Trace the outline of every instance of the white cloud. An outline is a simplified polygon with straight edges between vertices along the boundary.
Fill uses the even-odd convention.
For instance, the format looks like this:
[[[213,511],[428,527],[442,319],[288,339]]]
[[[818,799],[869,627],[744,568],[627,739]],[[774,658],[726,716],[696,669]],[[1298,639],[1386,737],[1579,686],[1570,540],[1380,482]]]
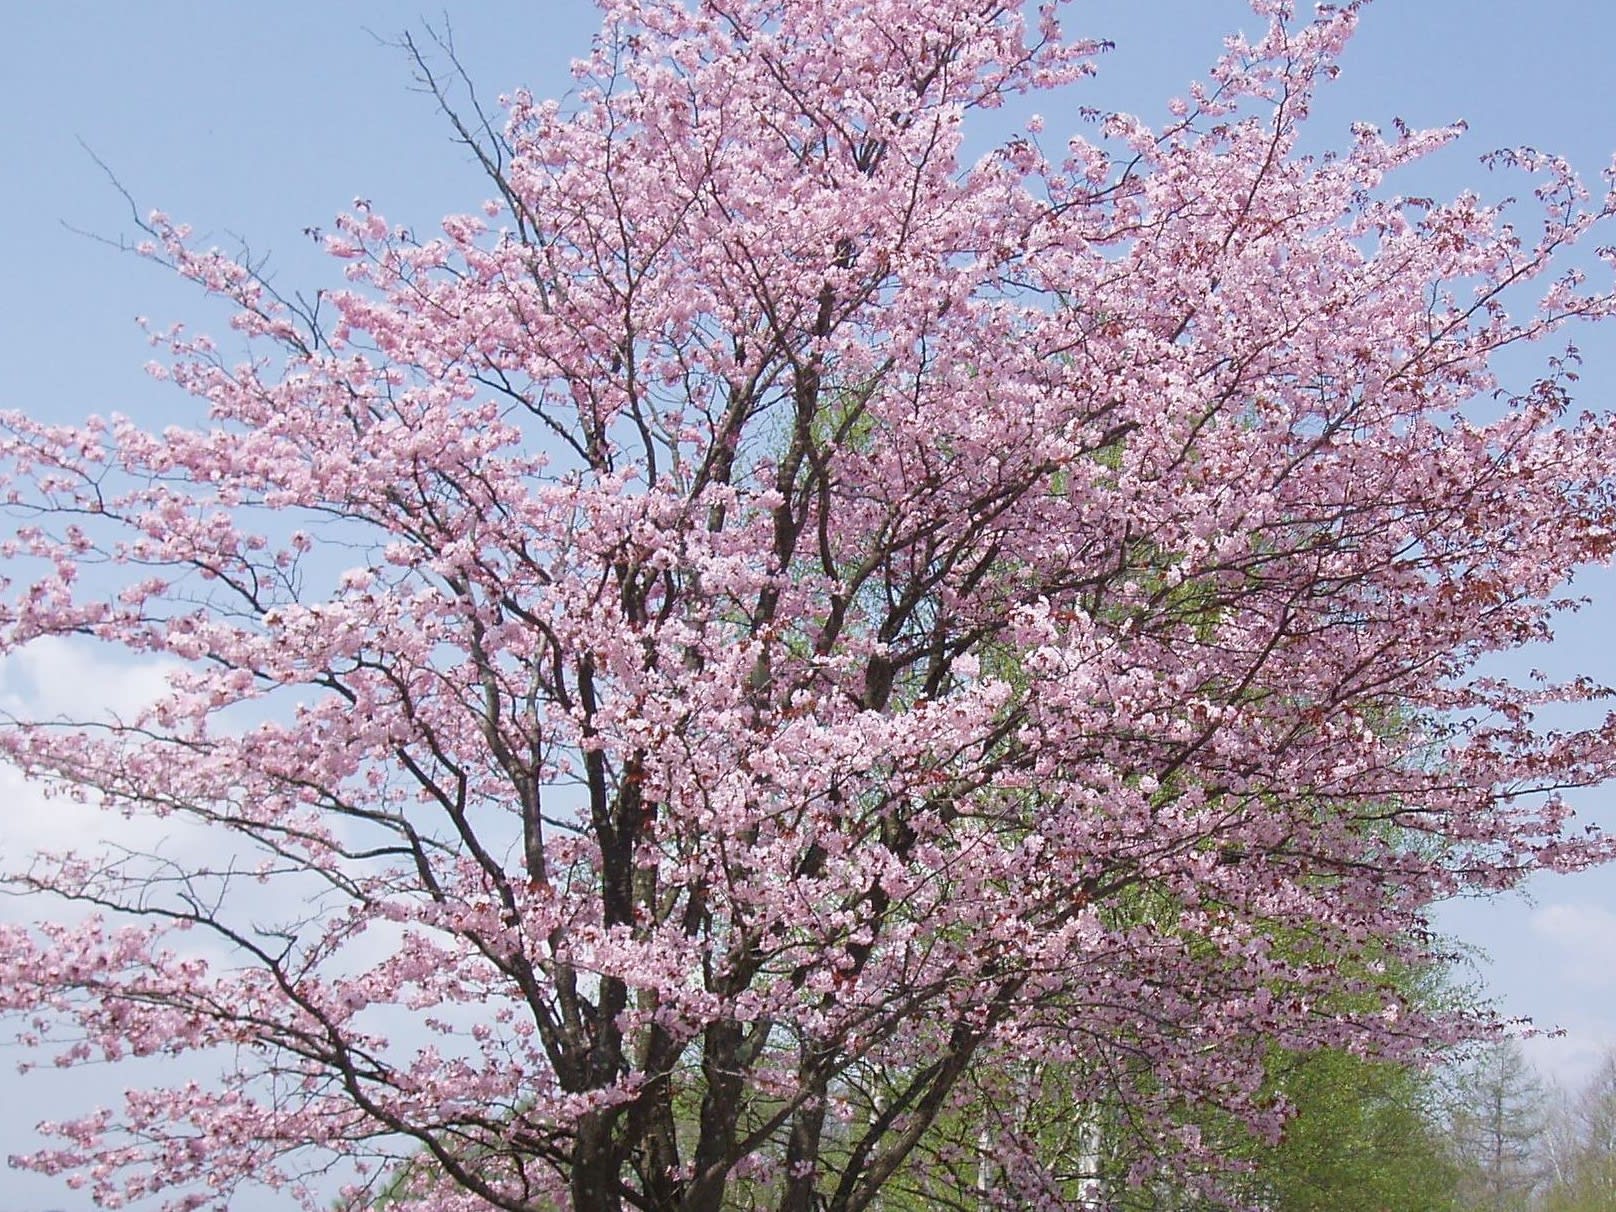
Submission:
[[[14,874],[29,867],[40,852],[94,854],[110,848],[136,853],[156,854],[187,863],[222,864],[232,852],[232,840],[180,816],[130,815],[103,807],[92,791],[75,793],[64,786],[26,777],[14,766],[0,760],[0,873]],[[167,691],[167,675],[178,667],[174,661],[135,658],[112,647],[87,640],[45,636],[0,659],[0,713],[18,720],[96,722],[132,719]],[[48,909],[31,897],[0,903],[0,917],[27,920],[47,911],[52,916],[78,916],[59,904]]]
[[[85,640],[47,635],[0,659],[0,708],[20,718],[41,720],[62,719],[84,720],[131,719],[166,693],[168,675],[179,667],[171,660],[129,658],[106,646]]]
[[[1559,966],[1567,982],[1585,987],[1600,988],[1616,986],[1616,913],[1600,905],[1561,902],[1546,905],[1534,911],[1529,918],[1529,927],[1535,937],[1558,953]]]

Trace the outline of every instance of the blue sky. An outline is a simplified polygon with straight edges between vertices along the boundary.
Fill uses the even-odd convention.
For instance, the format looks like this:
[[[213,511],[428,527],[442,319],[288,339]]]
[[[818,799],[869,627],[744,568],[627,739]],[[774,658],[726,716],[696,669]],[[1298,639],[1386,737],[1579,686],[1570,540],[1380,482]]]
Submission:
[[[11,166],[0,199],[0,229],[11,234],[0,311],[0,405],[63,418],[112,409],[158,417],[177,403],[139,371],[151,353],[131,319],[138,314],[221,329],[220,316],[155,269],[68,229],[127,236],[125,204],[78,141],[94,149],[142,205],[165,209],[226,245],[243,238],[287,286],[326,284],[331,271],[304,234],[362,195],[392,219],[426,228],[443,212],[472,210],[487,191],[426,98],[411,90],[407,62],[384,42],[420,25],[418,6],[379,0],[258,5],[150,0],[138,5],[62,1],[9,7],[0,162]],[[1564,154],[1592,177],[1616,150],[1616,96],[1608,66],[1616,56],[1616,7],[1603,0],[1563,0],[1542,7],[1511,0],[1377,0],[1344,63],[1344,75],[1316,110],[1315,139],[1334,143],[1352,119],[1429,125],[1467,118],[1472,133],[1404,188],[1449,193],[1468,185],[1494,190],[1475,158],[1489,148],[1523,143]],[[1452,906],[1442,923],[1495,958],[1484,973],[1505,1010],[1569,1029],[1566,1039],[1533,1042],[1532,1056],[1553,1074],[1574,1081],[1616,1035],[1616,872],[1540,881],[1526,900]],[[1081,101],[1158,117],[1166,100],[1214,58],[1222,32],[1256,23],[1239,0],[1076,0],[1066,18],[1072,27],[1119,43]],[[585,49],[595,18],[584,0],[489,1],[449,6],[460,55],[487,96],[522,83],[544,96],[566,91],[568,59]],[[1584,583],[1597,600],[1536,663],[1556,672],[1583,672],[1616,683],[1611,635],[1616,579],[1596,574]],[[1610,407],[1616,382],[1616,330],[1578,334],[1586,362],[1581,398],[1588,406]],[[84,1206],[53,1186],[6,1179],[15,1209]],[[18,1111],[0,1117],[0,1155],[20,1147]],[[1588,814],[1616,829],[1616,796],[1593,795]],[[0,837],[27,833],[12,809]],[[1042,105],[1052,136],[1063,127],[1060,113]]]

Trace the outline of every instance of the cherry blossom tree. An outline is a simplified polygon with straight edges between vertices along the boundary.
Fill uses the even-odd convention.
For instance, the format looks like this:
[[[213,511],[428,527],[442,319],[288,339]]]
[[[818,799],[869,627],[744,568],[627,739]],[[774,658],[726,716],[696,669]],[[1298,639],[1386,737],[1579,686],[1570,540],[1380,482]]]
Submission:
[[[1603,698],[1599,686],[1502,680],[1486,658],[1548,637],[1574,571],[1612,553],[1612,420],[1570,412],[1575,359],[1552,343],[1535,381],[1501,384],[1495,356],[1614,309],[1588,245],[1616,207],[1548,155],[1499,155],[1526,203],[1400,197],[1395,174],[1460,133],[1356,126],[1336,155],[1302,155],[1302,124],[1360,15],[1352,2],[1298,16],[1274,0],[1162,126],[1073,112],[1055,137],[1039,121],[968,163],[965,134],[1014,97],[1061,113],[1102,47],[1063,35],[1053,12],[979,0],[602,0],[604,26],[569,105],[512,95],[502,134],[463,122],[493,181],[492,202],[420,239],[358,202],[326,242],[347,278],[309,311],[159,213],[144,250],[234,306],[244,361],[178,327],[154,335],[195,419],[155,433],[117,415],[69,427],[5,417],[9,580],[0,644],[100,643],[166,671],[166,690],[132,714],[4,721],[0,753],[49,787],[148,824],[116,845],[38,858],[9,876],[45,920],[3,927],[1,999],[37,1055],[65,1064],[196,1053],[219,1081],[154,1083],[50,1131],[60,1143],[19,1162],[88,1185],[102,1202],[224,1208],[247,1181],[326,1200],[310,1173],[355,1172],[342,1206],[365,1207],[382,1188],[422,1209],[862,1210],[902,1188],[994,1208],[1106,1207],[1133,1183],[1214,1181],[1217,1157],[1195,1128],[1211,1109],[1274,1133],[1286,1109],[1261,1088],[1268,1050],[1336,1048],[1407,1060],[1480,1024],[1411,1003],[1392,974],[1428,962],[1433,901],[1611,857],[1561,796],[1612,774],[1616,728],[1536,729],[1535,706]]]

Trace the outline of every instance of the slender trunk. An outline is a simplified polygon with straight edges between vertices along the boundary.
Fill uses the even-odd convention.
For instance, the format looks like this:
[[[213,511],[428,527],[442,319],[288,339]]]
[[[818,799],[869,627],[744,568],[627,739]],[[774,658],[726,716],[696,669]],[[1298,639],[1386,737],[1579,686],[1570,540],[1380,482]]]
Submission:
[[[977,1198],[979,1211],[988,1209],[988,1198],[991,1191],[991,1174],[990,1153],[992,1141],[988,1128],[984,1126],[978,1134]]]
[[[1079,1151],[1077,1162],[1078,1171],[1086,1179],[1082,1205],[1085,1209],[1100,1209],[1103,1205],[1100,1173],[1101,1153],[1103,1141],[1098,1108],[1092,1105],[1083,1109],[1078,1131]]]

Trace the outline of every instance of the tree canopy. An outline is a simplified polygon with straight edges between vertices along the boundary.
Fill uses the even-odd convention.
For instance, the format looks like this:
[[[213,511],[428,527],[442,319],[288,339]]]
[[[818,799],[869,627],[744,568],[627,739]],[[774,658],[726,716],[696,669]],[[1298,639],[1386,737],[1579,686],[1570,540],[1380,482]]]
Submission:
[[[130,717],[5,720],[0,753],[33,776],[134,818],[189,822],[213,849],[84,848],[8,876],[56,916],[1,928],[0,1007],[23,1014],[28,1043],[65,1063],[199,1051],[223,1067],[219,1083],[158,1084],[54,1129],[61,1143],[23,1163],[86,1181],[99,1199],[227,1208],[241,1183],[291,1184],[336,1162],[369,1167],[342,1199],[361,1208],[387,1183],[421,1209],[858,1212],[903,1189],[1007,1208],[1104,1208],[1159,1181],[1214,1192],[1226,1151],[1209,1115],[1273,1139],[1288,1110],[1267,1069],[1275,1050],[1412,1060],[1480,1028],[1478,1016],[1426,1006],[1396,977],[1431,960],[1426,910],[1441,897],[1607,860],[1610,844],[1573,826],[1563,792],[1610,777],[1616,725],[1540,730],[1533,708],[1602,697],[1593,684],[1512,683],[1484,661],[1547,636],[1571,573],[1613,551],[1612,417],[1571,411],[1574,359],[1548,356],[1533,382],[1500,384],[1494,358],[1614,308],[1577,248],[1604,239],[1616,200],[1535,151],[1498,156],[1525,202],[1401,197],[1396,174],[1460,133],[1361,127],[1331,156],[1300,153],[1302,123],[1360,16],[1355,2],[1301,16],[1271,0],[1161,129],[1120,114],[1037,120],[971,163],[961,144],[983,113],[1088,76],[1101,46],[1062,33],[1056,9],[966,0],[601,0],[603,26],[568,104],[512,94],[501,132],[463,119],[493,199],[422,237],[359,201],[325,242],[346,278],[311,310],[158,213],[143,251],[234,305],[244,361],[180,327],[155,334],[191,416],[161,429],[116,416],[65,426],[7,413],[0,445],[10,532],[0,650],[96,641],[157,664],[166,689]]]

